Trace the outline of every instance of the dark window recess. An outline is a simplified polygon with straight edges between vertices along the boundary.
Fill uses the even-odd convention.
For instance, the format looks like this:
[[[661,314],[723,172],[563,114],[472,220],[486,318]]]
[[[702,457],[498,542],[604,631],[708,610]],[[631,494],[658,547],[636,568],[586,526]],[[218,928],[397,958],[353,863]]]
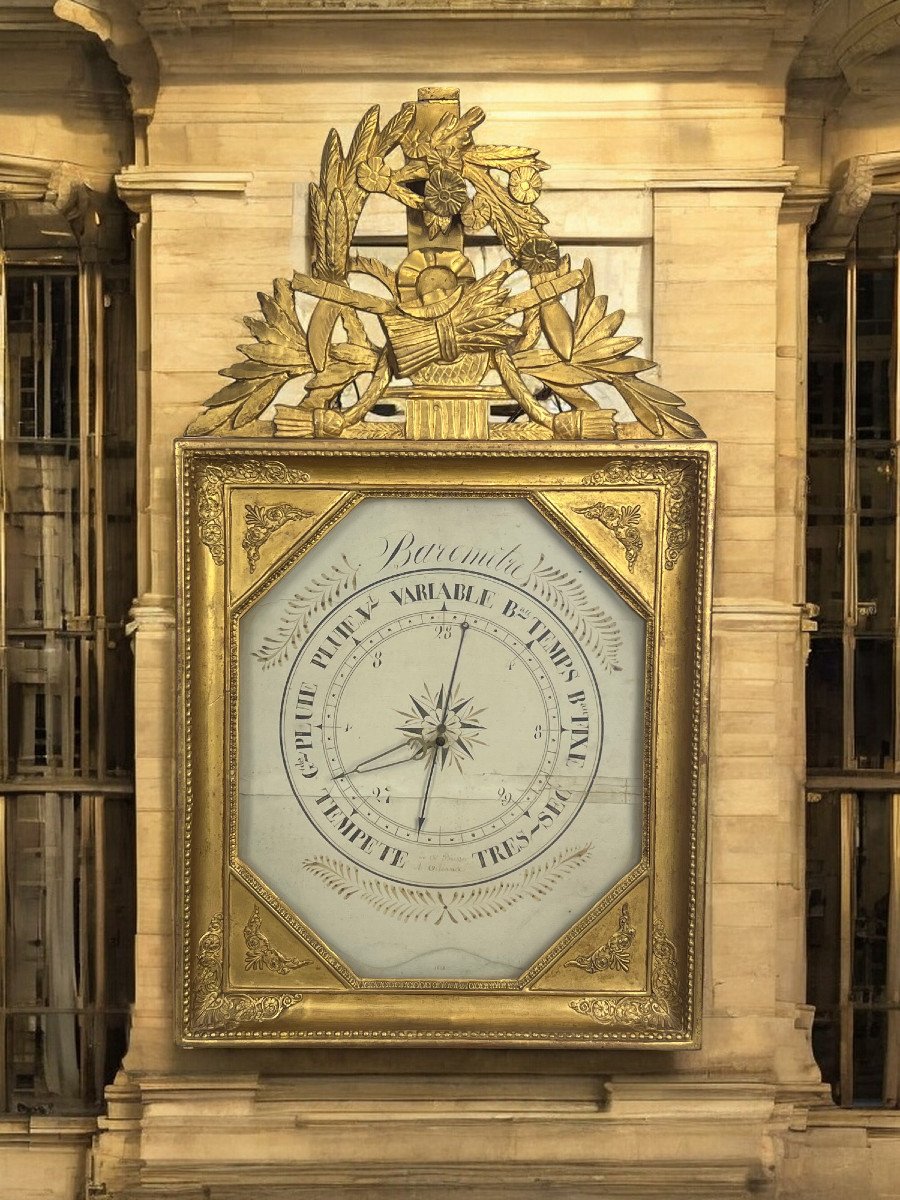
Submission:
[[[0,1112],[56,1116],[97,1111],[125,1053],[134,984],[135,877],[132,684],[133,656],[124,630],[135,593],[134,325],[126,240],[121,265],[103,260],[88,267],[6,267],[2,283],[7,321],[4,420],[0,433],[4,494],[4,569],[0,576],[5,635],[0,732],[0,805],[6,857],[0,855],[0,882],[6,897],[6,921],[0,921],[0,998]],[[80,346],[103,347],[102,357],[91,351],[87,370],[79,370]],[[52,218],[42,214],[35,231]]]
[[[892,266],[868,267],[861,265],[857,268],[856,305],[856,436],[860,439],[888,440],[892,437],[891,394],[891,370],[894,270]]]
[[[809,282],[808,418],[810,439],[843,439],[845,424],[845,362],[847,277],[843,267],[827,263],[810,263]]]
[[[11,392],[19,397],[15,435],[25,439],[38,438],[68,439],[78,437],[78,368],[77,357],[79,316],[77,306],[77,275],[73,272],[17,272],[9,270],[7,313]]]
[[[806,553],[807,569],[807,598],[819,608],[819,628],[824,631],[842,626],[844,607],[844,525],[843,516],[826,516],[810,513],[808,520]]]
[[[839,768],[842,763],[842,738],[843,734],[841,701],[843,689],[843,647],[840,639],[817,637],[812,640],[807,669],[806,703],[807,721],[807,759],[820,767]]]
[[[857,638],[855,647],[854,714],[855,748],[856,765],[861,769],[881,770],[892,766],[893,678],[893,640],[878,638],[867,639]]]
[[[900,1103],[900,929],[890,929],[891,913],[900,913],[900,773],[897,768],[898,561],[897,268],[899,206],[886,197],[870,204],[846,262],[809,264],[809,293],[806,599],[818,607],[817,629],[811,636],[806,692],[808,780],[807,866],[808,997],[816,1009],[812,1043],[821,1069],[843,1105]]]

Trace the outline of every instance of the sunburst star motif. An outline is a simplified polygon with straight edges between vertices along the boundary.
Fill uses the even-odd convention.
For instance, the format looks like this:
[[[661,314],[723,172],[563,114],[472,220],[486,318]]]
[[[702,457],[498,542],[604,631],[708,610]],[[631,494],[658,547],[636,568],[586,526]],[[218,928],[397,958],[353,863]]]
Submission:
[[[412,748],[428,752],[435,748],[441,768],[449,761],[460,770],[465,760],[473,758],[473,747],[485,744],[479,736],[486,729],[480,718],[485,708],[476,708],[473,697],[462,698],[455,689],[448,697],[442,685],[434,695],[426,686],[418,698],[411,694],[409,698],[411,707],[409,711],[398,711],[403,723],[396,728],[408,738]]]

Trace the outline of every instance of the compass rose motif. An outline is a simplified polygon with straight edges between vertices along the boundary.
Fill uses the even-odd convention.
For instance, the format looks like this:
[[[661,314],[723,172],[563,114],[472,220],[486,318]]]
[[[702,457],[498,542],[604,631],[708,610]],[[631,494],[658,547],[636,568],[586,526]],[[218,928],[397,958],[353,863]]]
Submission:
[[[419,699],[410,694],[411,711],[398,713],[404,723],[396,728],[407,737],[412,748],[421,752],[437,749],[441,768],[450,760],[461,771],[464,760],[473,758],[472,747],[484,744],[479,736],[485,728],[480,719],[484,709],[475,707],[475,699],[460,697],[457,690],[452,691],[447,699],[443,684],[434,695],[427,686]]]

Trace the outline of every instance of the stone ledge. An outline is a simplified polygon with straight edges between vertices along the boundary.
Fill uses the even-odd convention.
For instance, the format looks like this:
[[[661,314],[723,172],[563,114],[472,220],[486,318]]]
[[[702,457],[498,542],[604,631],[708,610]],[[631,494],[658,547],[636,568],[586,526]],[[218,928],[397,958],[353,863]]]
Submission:
[[[89,1115],[63,1116],[27,1114],[29,1115],[0,1117],[0,1150],[16,1144],[45,1149],[55,1146],[89,1145],[98,1128],[98,1117]]]
[[[560,1200],[627,1200],[651,1196],[656,1200],[723,1200],[760,1194],[760,1187],[744,1163],[710,1166],[704,1163],[656,1162],[648,1166],[637,1163],[612,1167],[542,1162],[469,1166],[415,1163],[411,1162],[370,1166],[298,1164],[276,1171],[261,1164],[221,1163],[202,1167],[202,1181],[180,1162],[145,1164],[139,1190],[132,1194],[140,1200],[169,1200],[173,1196],[193,1200],[248,1200],[285,1200],[303,1197],[318,1200],[333,1196],[348,1200],[433,1200],[458,1194],[487,1200],[556,1197]],[[120,1200],[130,1200],[130,1193],[123,1193]]]
[[[127,168],[114,177],[119,197],[136,213],[147,212],[153,195],[161,193],[237,195],[242,197],[253,178],[252,171],[238,171],[199,170],[194,168],[157,168],[132,166]]]

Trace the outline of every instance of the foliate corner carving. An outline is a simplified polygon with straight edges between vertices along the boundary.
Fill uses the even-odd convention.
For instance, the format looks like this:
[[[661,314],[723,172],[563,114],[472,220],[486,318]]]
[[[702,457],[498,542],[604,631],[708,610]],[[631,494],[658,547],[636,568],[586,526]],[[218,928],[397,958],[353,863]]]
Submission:
[[[677,951],[658,916],[653,920],[650,989],[648,995],[629,995],[586,997],[570,1002],[569,1008],[602,1026],[634,1026],[642,1029],[653,1028],[662,1031],[679,1029],[683,1021],[679,996]]]
[[[244,929],[243,934],[246,947],[244,966],[247,971],[267,971],[275,974],[286,975],[309,964],[310,959],[300,959],[287,956],[271,945],[269,938],[261,931],[261,918],[258,905],[254,905],[253,911]]]
[[[597,504],[577,509],[576,511],[603,524],[616,538],[624,548],[626,561],[629,571],[633,572],[639,555],[643,547],[643,541],[640,530],[641,509],[639,505],[615,505],[601,502]]]
[[[660,460],[648,462],[633,462],[626,459],[611,459],[599,469],[584,477],[583,482],[586,486],[617,485],[664,485],[665,546],[664,565],[666,570],[672,570],[690,540],[691,516],[696,488],[696,481],[693,471],[686,465],[677,465]],[[590,506],[575,511],[596,519],[602,519],[594,510],[604,506]]]
[[[627,902],[621,906],[617,930],[600,946],[590,954],[577,956],[564,965],[578,968],[590,974],[606,971],[617,971],[626,972],[630,969],[632,948],[636,935],[636,929],[631,925],[629,906]]]
[[[245,506],[245,532],[241,544],[247,555],[248,565],[251,573],[255,571],[261,549],[271,535],[286,524],[311,517],[312,512],[287,503],[265,506],[249,504]]]
[[[265,994],[253,993],[226,993],[224,986],[224,921],[222,913],[217,913],[212,918],[206,931],[199,940],[192,997],[193,1026],[198,1031],[232,1030],[242,1025],[274,1020],[303,999],[300,993]]]
[[[203,464],[195,483],[201,540],[208,548],[214,561],[221,566],[225,561],[224,505],[226,483],[259,484],[294,484],[308,482],[309,476],[307,472],[295,470],[274,459],[252,458],[239,463]],[[250,546],[245,547],[250,555]]]
[[[534,426],[550,437],[616,439],[615,408],[601,399],[617,392],[645,437],[702,437],[702,430],[679,397],[640,377],[656,364],[631,353],[642,339],[621,334],[625,311],[608,311],[607,297],[597,294],[590,262],[575,268],[546,229],[547,219],[537,206],[547,165],[531,147],[477,144],[472,133],[486,118],[477,106],[461,113],[457,91],[426,89],[382,124],[377,105],[363,115],[346,150],[333,129],[324,146],[320,179],[309,187],[309,217],[312,248],[310,272],[274,280],[272,294],[259,293],[260,315],[244,319],[253,340],[238,347],[243,359],[219,372],[230,381],[210,398],[187,432],[194,435],[270,435],[269,410],[289,380],[302,381],[304,394],[295,407],[276,405],[273,429],[278,437],[374,437],[373,410],[401,415],[400,434],[408,438],[464,438],[529,437]],[[409,253],[397,269],[357,249],[353,237],[366,204],[372,195],[386,196],[406,215]],[[466,237],[491,228],[508,256],[481,277],[466,252]],[[308,321],[298,315],[299,294],[316,302]],[[489,424],[491,404],[502,406],[509,421]]]

